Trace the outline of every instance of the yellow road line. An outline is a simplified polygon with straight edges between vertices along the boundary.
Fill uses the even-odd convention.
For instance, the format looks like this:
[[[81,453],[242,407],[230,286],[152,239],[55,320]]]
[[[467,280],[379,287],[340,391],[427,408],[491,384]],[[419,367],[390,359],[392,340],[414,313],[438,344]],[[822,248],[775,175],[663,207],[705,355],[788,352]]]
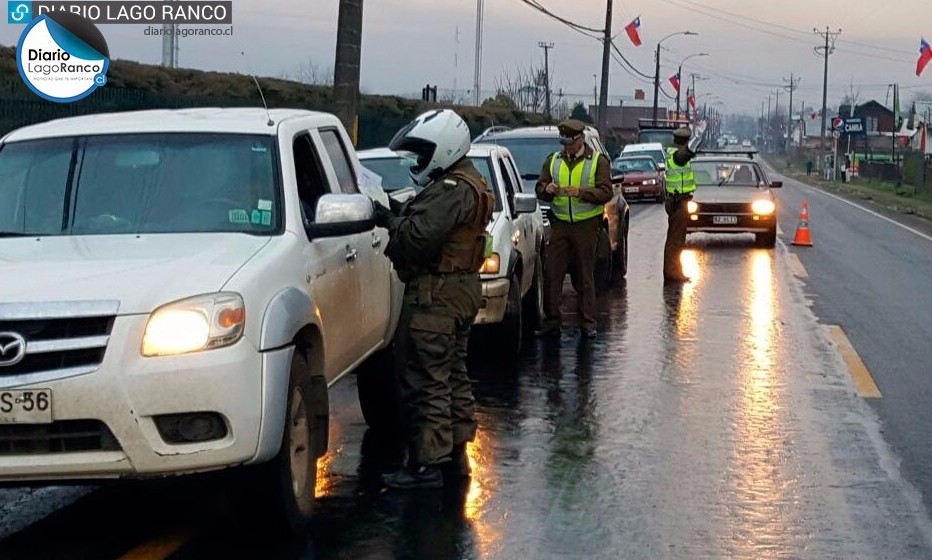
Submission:
[[[796,253],[789,253],[789,263],[794,275],[801,278],[808,278],[809,276],[807,271]]]
[[[120,557],[119,560],[163,560],[176,552],[191,540],[192,535],[187,533],[178,533],[156,539],[145,543],[129,551]]]
[[[848,338],[840,326],[836,325],[830,325],[829,328],[832,338],[838,346],[842,357],[854,382],[854,384],[860,396],[866,398],[882,398],[882,395],[867,367],[861,359]]]

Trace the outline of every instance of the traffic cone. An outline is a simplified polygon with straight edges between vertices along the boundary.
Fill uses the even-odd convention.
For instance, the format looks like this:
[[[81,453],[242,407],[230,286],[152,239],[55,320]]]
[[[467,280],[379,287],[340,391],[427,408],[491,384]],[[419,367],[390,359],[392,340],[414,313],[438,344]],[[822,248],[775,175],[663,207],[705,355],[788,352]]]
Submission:
[[[792,244],[798,246],[813,246],[811,235],[809,228],[809,217],[808,202],[804,200],[799,217],[799,223]]]

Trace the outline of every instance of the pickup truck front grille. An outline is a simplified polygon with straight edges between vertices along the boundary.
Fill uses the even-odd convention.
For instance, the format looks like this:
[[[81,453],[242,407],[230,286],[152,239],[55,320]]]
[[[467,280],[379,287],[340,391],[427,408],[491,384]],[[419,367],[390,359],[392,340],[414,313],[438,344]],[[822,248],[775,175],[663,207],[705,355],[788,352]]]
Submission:
[[[96,420],[68,420],[54,422],[50,424],[14,424],[0,425],[0,456],[11,455],[45,454],[90,451],[120,451],[120,445],[111,431],[103,422]]]
[[[118,302],[68,302],[62,303],[23,304],[0,304],[0,344],[5,347],[0,358],[0,387],[15,382],[41,381],[90,373],[98,369],[103,360],[118,307]],[[23,344],[15,344],[20,340],[25,341],[24,352],[18,348]]]

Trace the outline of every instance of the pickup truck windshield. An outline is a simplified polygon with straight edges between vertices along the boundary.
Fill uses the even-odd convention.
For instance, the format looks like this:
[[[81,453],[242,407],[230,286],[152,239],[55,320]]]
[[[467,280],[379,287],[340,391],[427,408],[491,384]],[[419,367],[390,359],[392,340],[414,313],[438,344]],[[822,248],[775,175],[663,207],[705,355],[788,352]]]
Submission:
[[[256,235],[272,235],[280,229],[282,211],[274,143],[272,137],[234,134],[172,133],[168,134],[119,134],[47,139],[9,143],[0,148],[0,231],[33,235],[74,235],[203,232],[238,232]]]

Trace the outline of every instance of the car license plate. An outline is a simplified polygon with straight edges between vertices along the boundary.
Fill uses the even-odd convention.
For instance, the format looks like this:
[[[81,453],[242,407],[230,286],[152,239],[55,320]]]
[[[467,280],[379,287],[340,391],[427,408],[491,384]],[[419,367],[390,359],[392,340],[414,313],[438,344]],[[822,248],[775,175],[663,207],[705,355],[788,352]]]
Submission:
[[[20,423],[43,424],[52,423],[52,402],[51,389],[38,389],[36,390],[26,390],[4,391],[0,392],[0,424]]]
[[[713,224],[728,225],[736,225],[738,220],[737,221],[737,216],[713,216]]]
[[[624,192],[627,193],[638,193],[640,189],[636,186],[630,186],[628,187],[624,187]]]

